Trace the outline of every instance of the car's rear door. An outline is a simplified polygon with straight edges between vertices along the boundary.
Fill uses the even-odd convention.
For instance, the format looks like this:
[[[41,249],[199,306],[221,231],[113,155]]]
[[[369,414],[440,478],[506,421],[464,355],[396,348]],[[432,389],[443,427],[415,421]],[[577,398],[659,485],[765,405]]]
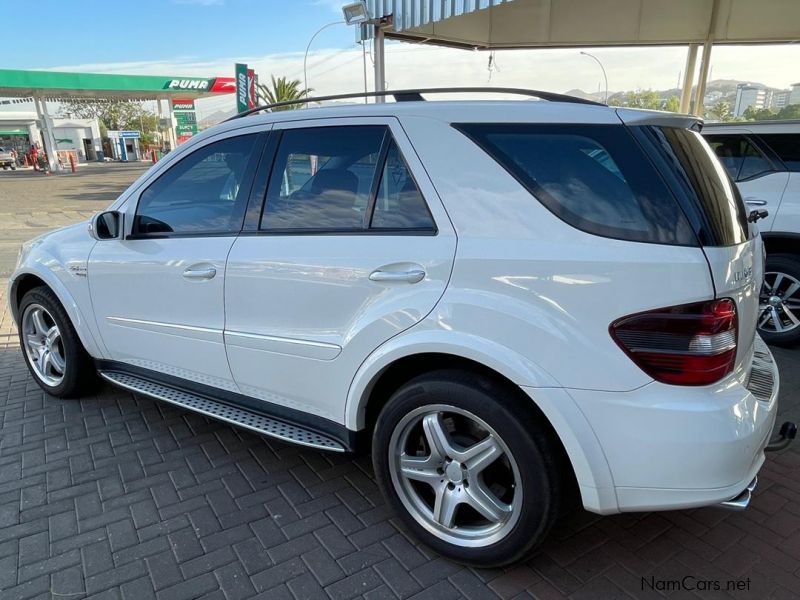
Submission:
[[[234,379],[242,392],[267,402],[304,411],[342,423],[347,390],[359,365],[380,344],[426,317],[443,294],[451,272],[456,246],[455,232],[417,156],[395,118],[332,119],[276,124],[268,145],[274,154],[272,172],[264,184],[265,201],[262,214],[250,214],[244,230],[232,247],[227,264],[225,294],[225,344]]]
[[[760,143],[766,144],[769,148],[778,158],[786,169],[788,178],[779,209],[776,213],[770,231],[797,234],[800,230],[800,129],[796,126],[791,126],[794,131],[782,133],[759,133],[757,137]]]
[[[763,277],[763,259],[760,236],[756,235],[757,231],[748,221],[749,208],[745,205],[738,190],[714,151],[696,131],[677,127],[653,127],[646,130],[651,138],[669,159],[670,170],[664,174],[674,180],[680,189],[679,193],[685,200],[684,207],[695,212],[693,220],[698,223],[699,237],[709,265],[717,298],[731,298],[736,302],[738,327],[737,370],[748,369],[751,363],[756,326],[759,312],[759,293]]]
[[[768,211],[767,217],[759,221],[759,230],[764,231],[772,231],[789,179],[789,174],[779,161],[774,160],[772,154],[757,138],[745,130],[731,131],[726,128],[726,134],[706,133],[705,138],[738,187],[748,210],[764,209]]]
[[[223,298],[225,263],[229,251],[242,225],[250,187],[265,134],[251,128],[248,132],[228,133],[209,138],[142,187],[125,205],[126,234],[124,239],[100,241],[93,247],[88,264],[88,278],[96,321],[111,359],[138,367],[225,389],[235,389],[227,362],[223,340],[224,314]]]

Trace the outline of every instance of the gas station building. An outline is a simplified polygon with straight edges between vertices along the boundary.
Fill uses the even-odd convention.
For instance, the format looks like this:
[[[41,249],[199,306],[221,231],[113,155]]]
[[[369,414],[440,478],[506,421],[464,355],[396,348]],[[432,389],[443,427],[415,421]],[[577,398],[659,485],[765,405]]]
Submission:
[[[195,99],[236,92],[234,77],[187,77],[78,73],[54,71],[16,70],[0,69],[0,98],[8,98],[22,106],[33,104],[34,111],[16,112],[0,112],[0,146],[16,148],[25,152],[35,143],[45,150],[51,169],[59,170],[58,152],[75,152],[77,160],[99,160],[104,154],[97,119],[53,118],[48,104],[67,99],[157,101],[160,129],[171,147],[197,133],[194,105]],[[109,132],[112,156],[123,160],[141,157],[136,131]]]

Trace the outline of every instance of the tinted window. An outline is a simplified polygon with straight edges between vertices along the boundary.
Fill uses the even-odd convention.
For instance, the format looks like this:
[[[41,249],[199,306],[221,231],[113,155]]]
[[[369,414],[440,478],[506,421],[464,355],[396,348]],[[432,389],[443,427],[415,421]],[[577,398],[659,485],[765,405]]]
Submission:
[[[706,137],[708,143],[731,177],[736,181],[749,179],[774,171],[773,165],[765,155],[744,135],[711,135]]]
[[[740,170],[736,180],[741,181],[749,179],[774,171],[772,164],[766,157],[752,142],[748,141],[744,149],[744,153]]]
[[[710,146],[714,151],[716,155],[731,177],[735,180],[738,176],[744,154],[744,149],[747,144],[746,138],[741,135],[732,135],[718,136],[714,135],[706,138]]]
[[[677,176],[677,182],[693,203],[698,206],[712,237],[710,244],[726,246],[742,243],[748,239],[749,231],[745,210],[739,191],[711,148],[698,133],[686,129],[666,127],[648,127],[643,129],[648,133],[664,153],[673,174]]]
[[[350,127],[328,127],[287,130],[283,132],[268,187],[266,204],[261,221],[262,229],[325,230],[347,231],[362,229],[366,221],[365,217],[376,171],[376,166],[386,128],[381,126],[354,126]]]
[[[458,126],[522,183],[553,213],[571,225],[587,232],[602,236],[635,241],[682,245],[697,245],[694,234],[676,201],[628,131],[623,126],[581,125],[470,124]]]
[[[800,134],[767,134],[758,136],[768,144],[790,171],[796,172],[800,172]]]
[[[430,230],[434,229],[434,224],[425,202],[413,177],[396,145],[392,142],[388,151],[385,164],[382,170],[380,184],[377,192],[371,224],[372,229],[411,229]]]
[[[134,223],[134,233],[183,233],[188,234],[232,232],[240,229],[249,189],[246,181],[249,177],[247,168],[257,136],[254,134],[227,139],[209,144],[194,151],[162,175],[141,194]]]

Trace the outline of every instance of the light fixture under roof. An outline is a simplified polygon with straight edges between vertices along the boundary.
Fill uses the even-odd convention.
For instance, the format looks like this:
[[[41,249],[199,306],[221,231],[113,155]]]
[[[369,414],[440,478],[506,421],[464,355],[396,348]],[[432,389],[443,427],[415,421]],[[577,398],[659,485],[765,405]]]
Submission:
[[[363,0],[344,5],[342,9],[345,21],[347,25],[354,25],[364,23],[370,20],[369,12],[365,1]]]

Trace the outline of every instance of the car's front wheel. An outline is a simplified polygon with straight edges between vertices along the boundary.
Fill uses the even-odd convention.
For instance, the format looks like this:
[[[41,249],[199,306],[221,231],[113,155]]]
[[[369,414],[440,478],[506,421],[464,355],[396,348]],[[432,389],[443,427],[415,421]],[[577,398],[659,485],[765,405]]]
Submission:
[[[416,536],[441,554],[461,562],[481,566],[498,566],[517,560],[529,553],[546,534],[559,511],[560,487],[555,457],[548,434],[531,409],[505,387],[479,375],[458,371],[438,371],[412,380],[395,392],[379,416],[373,439],[373,461],[378,483],[395,510]]]
[[[790,346],[800,342],[800,257],[788,254],[772,254],[767,256],[764,281],[760,295],[758,327],[759,333],[768,344]]]
[[[43,287],[37,287],[27,292],[22,298],[19,308],[19,338],[28,368],[36,381],[48,394],[59,397],[73,397],[92,390],[96,381],[96,371],[61,303],[50,289]]]

